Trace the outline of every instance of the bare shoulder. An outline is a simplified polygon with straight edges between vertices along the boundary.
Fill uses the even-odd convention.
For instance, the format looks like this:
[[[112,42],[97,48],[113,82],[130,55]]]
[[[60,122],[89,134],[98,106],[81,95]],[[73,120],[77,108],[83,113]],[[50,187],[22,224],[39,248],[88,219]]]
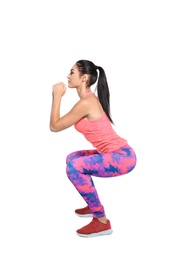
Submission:
[[[82,100],[84,105],[83,106],[87,107],[87,108],[88,114],[87,112],[86,118],[89,120],[99,119],[104,113],[104,111],[98,98],[96,95],[90,95],[88,96]]]
[[[71,111],[74,110],[75,110],[76,113],[76,110],[80,110],[88,112],[91,102],[92,101],[86,98],[85,99],[81,99],[75,104],[71,110]]]

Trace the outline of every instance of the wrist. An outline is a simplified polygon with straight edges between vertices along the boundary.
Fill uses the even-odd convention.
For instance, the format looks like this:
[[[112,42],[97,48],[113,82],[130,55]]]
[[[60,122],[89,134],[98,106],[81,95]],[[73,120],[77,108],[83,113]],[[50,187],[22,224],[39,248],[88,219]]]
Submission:
[[[60,100],[62,96],[60,94],[56,94],[54,95],[53,93],[53,99],[56,100]]]

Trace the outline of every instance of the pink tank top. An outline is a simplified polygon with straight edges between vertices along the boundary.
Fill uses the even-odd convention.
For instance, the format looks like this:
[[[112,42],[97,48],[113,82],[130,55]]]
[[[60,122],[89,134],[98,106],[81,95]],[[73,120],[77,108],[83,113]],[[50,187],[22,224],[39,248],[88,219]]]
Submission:
[[[84,118],[80,120],[74,125],[76,130],[84,135],[85,138],[97,149],[99,153],[106,153],[111,152],[117,150],[123,146],[127,144],[127,140],[126,140],[122,138],[115,132],[109,119],[105,113],[104,114],[100,119],[94,120],[89,120],[85,118]]]

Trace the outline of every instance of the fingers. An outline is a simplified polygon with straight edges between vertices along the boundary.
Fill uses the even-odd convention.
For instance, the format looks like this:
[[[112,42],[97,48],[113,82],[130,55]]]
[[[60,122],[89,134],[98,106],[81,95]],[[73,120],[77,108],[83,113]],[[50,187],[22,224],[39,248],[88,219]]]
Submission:
[[[66,85],[62,82],[60,82],[53,85],[53,94],[56,95],[57,94],[64,95],[64,94],[66,91]]]
[[[53,85],[53,89],[61,89],[65,88],[65,84],[62,82],[58,82],[60,83],[57,83]]]

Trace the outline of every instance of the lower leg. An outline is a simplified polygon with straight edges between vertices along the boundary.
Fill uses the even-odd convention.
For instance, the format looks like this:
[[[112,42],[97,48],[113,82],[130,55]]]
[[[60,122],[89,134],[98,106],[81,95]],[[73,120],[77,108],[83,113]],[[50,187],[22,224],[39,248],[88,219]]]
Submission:
[[[68,163],[67,172],[68,177],[87,204],[91,212],[92,212],[93,218],[95,218],[99,219],[99,221],[103,223],[106,222],[106,218],[104,208],[100,201],[98,194],[94,185],[94,183],[90,175],[84,174],[77,171],[70,165],[70,169]]]

